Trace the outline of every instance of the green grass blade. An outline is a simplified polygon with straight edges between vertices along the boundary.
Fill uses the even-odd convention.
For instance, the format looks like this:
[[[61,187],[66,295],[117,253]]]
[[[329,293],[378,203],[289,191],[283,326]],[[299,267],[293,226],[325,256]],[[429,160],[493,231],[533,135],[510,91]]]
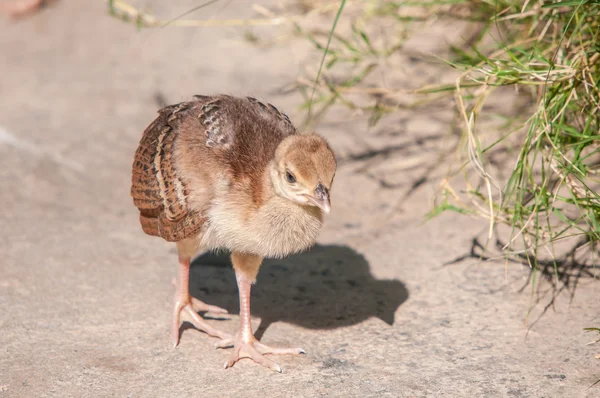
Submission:
[[[308,111],[308,121],[311,118],[312,104],[316,87],[320,78],[321,73],[331,42],[333,36],[337,25],[340,18],[343,10],[346,4],[346,0],[342,0],[337,12],[332,26],[330,31],[326,47],[325,47],[323,55],[316,78],[313,87],[310,99]]]

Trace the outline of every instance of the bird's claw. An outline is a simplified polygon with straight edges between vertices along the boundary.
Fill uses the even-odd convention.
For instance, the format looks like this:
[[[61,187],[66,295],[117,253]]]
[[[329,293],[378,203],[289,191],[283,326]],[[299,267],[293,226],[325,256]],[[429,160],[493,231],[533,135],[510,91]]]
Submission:
[[[281,368],[278,364],[271,360],[267,358],[261,353],[257,349],[251,341],[250,343],[244,343],[234,346],[234,350],[231,355],[228,361],[224,363],[224,368],[226,369],[233,366],[239,359],[246,358],[250,358],[255,362],[278,373],[282,372]]]
[[[199,311],[207,311],[217,313],[227,313],[227,311],[219,307],[206,304],[194,298],[192,298],[190,302],[184,304],[178,301],[175,306],[172,329],[173,348],[178,345],[180,337],[180,320],[182,312],[186,314],[189,322],[197,329],[203,331],[209,335],[224,340],[232,338],[230,334],[223,332],[211,326],[196,312]]]
[[[249,358],[261,365],[274,371],[281,373],[282,371],[279,365],[264,355],[294,355],[305,354],[305,350],[301,348],[276,348],[268,346],[254,339],[252,341],[244,342],[237,338],[235,339],[224,339],[216,344],[217,348],[224,348],[233,346],[233,351],[228,361],[224,363],[224,368],[232,367],[236,362],[243,358]]]

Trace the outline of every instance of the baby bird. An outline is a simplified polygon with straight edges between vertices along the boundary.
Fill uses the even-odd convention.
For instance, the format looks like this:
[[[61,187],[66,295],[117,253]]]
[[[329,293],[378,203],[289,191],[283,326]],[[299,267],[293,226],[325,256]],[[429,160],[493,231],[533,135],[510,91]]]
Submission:
[[[144,232],[176,243],[179,257],[179,272],[172,323],[172,336],[174,347],[179,343],[180,313],[184,313],[191,317],[194,326],[212,336],[222,338],[217,347],[233,347],[233,352],[224,368],[232,367],[240,358],[249,358],[266,367],[281,373],[281,368],[265,354],[302,354],[304,350],[297,348],[274,348],[261,343],[254,337],[250,320],[250,292],[264,257],[280,258],[306,249],[313,245],[323,222],[323,214],[330,213],[330,191],[336,171],[336,158],[326,140],[315,134],[299,134],[286,115],[270,104],[264,104],[254,98],[238,98],[225,95],[212,96],[194,96],[195,100],[166,107],[159,111],[159,115],[143,134],[133,164],[131,196],[140,213],[140,221]],[[224,309],[210,305],[190,296],[188,285],[191,258],[200,251],[229,249],[238,284],[240,309],[240,324],[237,334],[232,337],[212,327],[201,318],[196,311],[227,313]]]

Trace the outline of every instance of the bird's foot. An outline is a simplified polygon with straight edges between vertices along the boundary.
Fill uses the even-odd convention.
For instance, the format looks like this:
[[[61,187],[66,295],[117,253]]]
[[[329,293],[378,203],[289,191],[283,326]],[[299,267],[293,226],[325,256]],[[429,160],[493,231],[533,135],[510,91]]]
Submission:
[[[216,344],[216,348],[225,348],[233,346],[233,351],[228,361],[224,363],[224,368],[232,367],[237,361],[243,358],[250,358],[255,362],[276,372],[281,372],[281,367],[276,363],[264,355],[293,355],[306,354],[302,348],[275,348],[264,344],[255,339],[254,336],[244,339],[239,336],[239,332],[235,338],[224,339]]]
[[[180,319],[182,313],[186,314],[190,323],[197,329],[202,331],[213,337],[216,337],[222,339],[231,339],[232,336],[215,328],[208,324],[197,312],[208,312],[220,314],[227,314],[228,311],[219,307],[207,304],[191,296],[186,299],[176,298],[176,301],[174,311],[172,329],[172,336],[174,347],[178,346],[180,335]]]

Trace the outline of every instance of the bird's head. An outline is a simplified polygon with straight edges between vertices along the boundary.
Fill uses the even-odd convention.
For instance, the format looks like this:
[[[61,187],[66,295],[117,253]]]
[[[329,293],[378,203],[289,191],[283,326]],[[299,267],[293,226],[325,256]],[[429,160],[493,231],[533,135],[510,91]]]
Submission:
[[[278,195],[301,205],[318,207],[325,213],[329,213],[331,204],[329,194],[336,171],[336,161],[333,152],[324,138],[315,134],[299,134],[289,136],[280,143],[276,151],[271,177],[272,182]]]

